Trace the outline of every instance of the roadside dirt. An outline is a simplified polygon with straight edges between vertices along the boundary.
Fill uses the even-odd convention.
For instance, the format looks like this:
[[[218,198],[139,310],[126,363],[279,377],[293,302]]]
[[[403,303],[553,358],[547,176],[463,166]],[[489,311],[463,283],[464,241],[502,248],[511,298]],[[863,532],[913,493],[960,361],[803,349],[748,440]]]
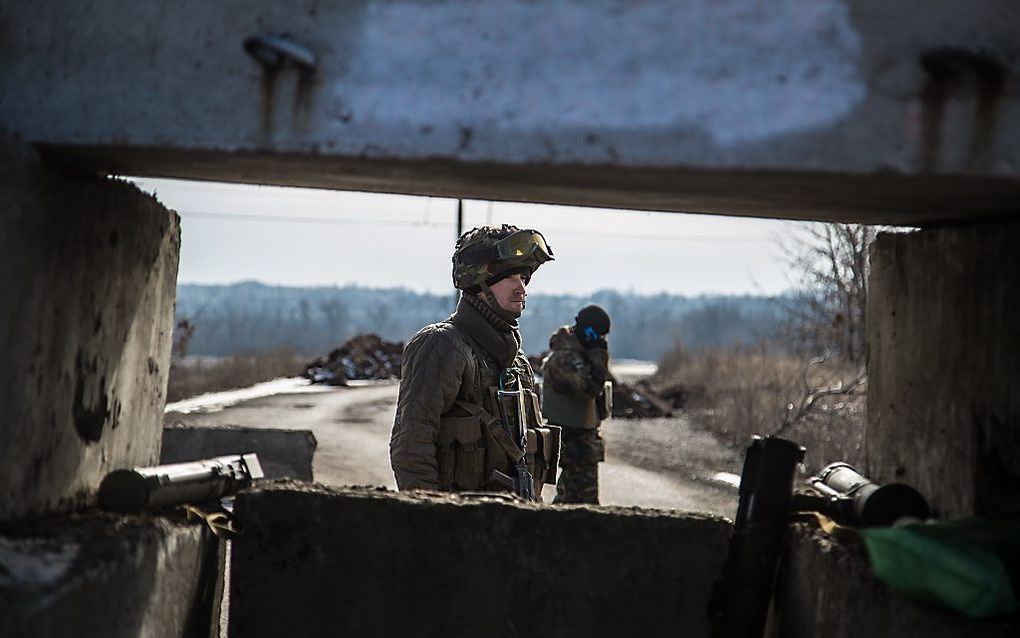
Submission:
[[[375,485],[396,488],[389,465],[388,445],[398,387],[396,382],[380,382],[358,387],[338,387],[306,393],[291,393],[253,399],[213,411],[196,410],[187,414],[167,412],[164,422],[194,425],[238,425],[252,427],[312,430],[319,444],[312,467],[316,480],[328,485]],[[739,452],[722,446],[709,434],[696,430],[684,416],[661,419],[608,421],[603,428],[609,455],[600,472],[601,503],[605,505],[633,506],[715,513],[732,518],[736,509],[736,492],[733,488],[712,483],[710,478],[718,471],[740,472]],[[542,496],[550,503],[555,494],[555,487],[547,486]]]

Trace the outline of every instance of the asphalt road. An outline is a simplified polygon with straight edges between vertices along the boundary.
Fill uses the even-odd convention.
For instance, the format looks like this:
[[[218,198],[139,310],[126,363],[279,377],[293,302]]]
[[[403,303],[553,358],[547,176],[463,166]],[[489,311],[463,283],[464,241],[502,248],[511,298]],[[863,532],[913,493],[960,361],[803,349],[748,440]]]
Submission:
[[[388,444],[398,387],[395,382],[380,382],[352,388],[289,387],[285,393],[248,399],[224,406],[215,397],[189,402],[189,413],[168,411],[164,420],[192,425],[237,425],[250,427],[311,430],[319,443],[312,466],[315,480],[328,485],[378,485],[396,489],[388,458]],[[733,518],[736,508],[736,491],[711,479],[717,471],[739,472],[739,460],[735,452],[720,445],[709,434],[696,430],[685,417],[639,421],[609,420],[603,427],[609,455],[600,472],[600,498],[603,505],[632,506],[710,512]],[[555,488],[547,485],[543,494],[548,503],[554,498]]]

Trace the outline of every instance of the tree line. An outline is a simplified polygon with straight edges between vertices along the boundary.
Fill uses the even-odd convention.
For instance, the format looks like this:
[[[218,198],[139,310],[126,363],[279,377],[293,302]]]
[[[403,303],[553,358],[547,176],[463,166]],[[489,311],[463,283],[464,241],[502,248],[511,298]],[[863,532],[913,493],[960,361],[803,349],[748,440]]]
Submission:
[[[453,311],[454,294],[419,293],[400,288],[328,287],[283,287],[249,281],[226,285],[179,284],[176,322],[190,331],[187,354],[221,356],[286,348],[312,356],[323,354],[354,335],[371,332],[391,341],[407,341],[421,326],[444,319]],[[657,360],[681,342],[688,350],[753,343],[774,337],[789,317],[789,297],[703,295],[690,297],[670,294],[646,295],[604,289],[591,295],[530,295],[521,325],[526,351],[536,354],[547,349],[549,337],[558,326],[571,323],[578,309],[592,302],[603,306],[613,319],[611,342],[614,357]]]

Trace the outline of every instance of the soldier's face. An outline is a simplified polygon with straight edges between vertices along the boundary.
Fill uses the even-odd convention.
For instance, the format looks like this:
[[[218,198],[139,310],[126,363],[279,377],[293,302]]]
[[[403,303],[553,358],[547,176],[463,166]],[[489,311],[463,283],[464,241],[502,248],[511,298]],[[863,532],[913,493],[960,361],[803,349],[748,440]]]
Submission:
[[[514,274],[498,281],[490,286],[491,291],[497,302],[502,309],[519,317],[524,309],[526,294],[526,284],[521,274]]]

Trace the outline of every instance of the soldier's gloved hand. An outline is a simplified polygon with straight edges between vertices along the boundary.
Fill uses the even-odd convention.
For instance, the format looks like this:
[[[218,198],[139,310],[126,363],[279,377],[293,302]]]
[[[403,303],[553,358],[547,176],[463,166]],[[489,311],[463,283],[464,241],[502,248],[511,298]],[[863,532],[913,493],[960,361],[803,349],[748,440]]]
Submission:
[[[605,337],[598,334],[592,327],[586,327],[582,329],[578,326],[575,330],[579,340],[583,347],[589,349],[597,347],[607,348]]]

